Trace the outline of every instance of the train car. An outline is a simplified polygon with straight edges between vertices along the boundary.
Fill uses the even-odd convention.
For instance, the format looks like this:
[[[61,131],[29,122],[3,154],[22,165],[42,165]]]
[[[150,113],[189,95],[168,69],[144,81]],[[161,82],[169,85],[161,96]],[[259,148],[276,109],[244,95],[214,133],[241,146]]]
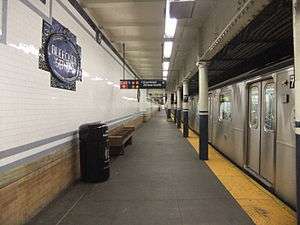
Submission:
[[[259,72],[255,71],[255,75],[247,74],[249,78],[212,88],[209,92],[209,142],[219,151],[249,174],[258,180],[283,200],[294,208],[296,207],[296,164],[295,160],[296,156],[294,122],[294,70],[293,66],[288,66],[283,68]],[[192,96],[189,101],[189,124],[192,129],[196,131],[198,130],[197,104],[198,100],[198,96]]]

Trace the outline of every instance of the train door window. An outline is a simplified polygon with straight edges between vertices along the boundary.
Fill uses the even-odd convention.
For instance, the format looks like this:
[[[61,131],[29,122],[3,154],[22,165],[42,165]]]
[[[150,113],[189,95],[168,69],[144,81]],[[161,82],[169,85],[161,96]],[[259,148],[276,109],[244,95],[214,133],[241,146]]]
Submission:
[[[219,119],[220,121],[225,120],[231,120],[232,116],[231,103],[231,94],[229,91],[228,93],[224,93],[220,95],[220,102],[219,115]]]
[[[274,130],[275,122],[275,109],[276,105],[275,92],[275,84],[273,83],[267,83],[265,86],[264,90],[265,104],[264,126],[264,128],[267,130]]]
[[[249,95],[249,123],[250,127],[255,129],[258,128],[259,117],[258,112],[259,114],[259,90],[257,86],[254,86],[250,88]]]

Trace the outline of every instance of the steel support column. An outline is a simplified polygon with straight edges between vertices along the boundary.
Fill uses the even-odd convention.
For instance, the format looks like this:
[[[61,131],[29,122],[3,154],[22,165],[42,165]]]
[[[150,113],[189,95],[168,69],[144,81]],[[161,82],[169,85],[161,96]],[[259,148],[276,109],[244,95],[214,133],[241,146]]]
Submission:
[[[143,115],[146,115],[148,110],[149,110],[149,108],[147,100],[147,90],[145,89],[140,89],[140,93],[139,108],[141,113],[142,111]]]
[[[167,107],[166,111],[167,115],[167,120],[170,121],[171,119],[171,95],[169,92],[167,95],[167,101],[166,105]]]
[[[181,101],[182,103],[181,98],[181,89],[182,88],[178,87],[177,92],[177,118],[176,116],[177,120],[177,128],[181,128],[181,113],[182,105]]]
[[[207,67],[206,63],[200,62],[198,62],[199,78],[199,99],[198,103],[199,117],[199,159],[202,160],[208,160],[208,84],[207,71]]]
[[[296,144],[296,175],[297,183],[296,181],[297,199],[297,224],[300,225],[300,170],[300,1],[298,0],[293,0],[293,16],[294,22],[293,20],[294,50],[294,55],[295,77],[295,122]]]
[[[177,119],[177,97],[176,90],[173,94],[174,98],[173,106],[174,112],[174,122],[176,125]]]
[[[189,82],[185,81],[183,83],[183,137],[187,138],[189,135],[188,116],[188,110],[189,112],[188,105],[188,83]]]
[[[174,97],[174,93],[171,93],[171,100],[170,98],[171,102],[171,116],[174,112],[174,101],[175,101]]]

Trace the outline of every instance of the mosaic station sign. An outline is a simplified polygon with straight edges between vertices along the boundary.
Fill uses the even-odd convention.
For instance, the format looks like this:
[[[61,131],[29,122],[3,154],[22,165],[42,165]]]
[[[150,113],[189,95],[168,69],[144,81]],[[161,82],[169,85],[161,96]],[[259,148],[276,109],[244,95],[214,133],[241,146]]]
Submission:
[[[51,25],[44,20],[43,25],[42,47],[40,50],[40,57],[39,68],[43,70],[51,72],[51,86],[53,87],[76,91],[76,81],[82,81],[81,58],[81,48],[77,45],[76,36],[54,19],[53,19]]]

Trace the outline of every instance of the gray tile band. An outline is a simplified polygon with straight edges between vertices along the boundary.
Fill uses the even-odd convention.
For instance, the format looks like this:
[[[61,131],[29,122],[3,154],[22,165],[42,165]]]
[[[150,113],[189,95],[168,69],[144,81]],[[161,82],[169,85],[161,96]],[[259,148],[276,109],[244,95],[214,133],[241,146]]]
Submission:
[[[57,3],[69,14],[82,29],[86,31],[85,32],[95,40],[96,40],[96,35],[91,32],[90,31],[90,30],[86,28],[87,27],[83,25],[85,24],[81,23],[81,21],[71,12],[72,11],[68,9],[68,7],[59,0],[57,0]]]
[[[19,153],[24,152],[37,147],[48,144],[52,142],[60,140],[67,137],[72,136],[75,138],[77,138],[78,131],[76,130],[77,131],[72,131],[62,134],[51,137],[41,140],[27,144],[9,149],[0,152],[0,159],[2,159]],[[129,115],[128,115],[110,120],[103,122],[106,123],[109,127],[110,128],[116,126],[120,123],[124,122],[136,116],[140,115],[140,113],[134,113]]]
[[[2,9],[1,8],[0,10],[2,10],[2,14],[2,18],[0,18],[2,21],[2,28],[1,26],[2,34],[0,36],[0,43],[2,43],[6,44],[6,40],[7,26],[7,5],[8,7],[7,2],[8,4],[7,0],[2,0]]]
[[[0,173],[3,172],[10,170],[14,168],[22,165],[27,164],[45,156],[49,155],[53,153],[54,153],[68,143],[63,143],[57,146],[53,147],[52,147],[36,154],[30,156],[14,162],[10,164],[0,167]],[[73,142],[72,145],[76,146],[77,139],[73,139],[73,140],[69,142]]]
[[[52,137],[41,140],[27,144],[2,151],[0,153],[0,159],[4,158],[20,153],[40,146],[45,145],[58,140],[71,136],[75,136],[77,135],[77,131],[72,131],[64,134],[57,135]]]
[[[41,11],[34,5],[29,1],[27,0],[20,0],[20,2],[21,2],[31,9],[33,11],[38,15],[49,23],[52,24],[52,0],[49,0],[49,16],[48,16]]]

